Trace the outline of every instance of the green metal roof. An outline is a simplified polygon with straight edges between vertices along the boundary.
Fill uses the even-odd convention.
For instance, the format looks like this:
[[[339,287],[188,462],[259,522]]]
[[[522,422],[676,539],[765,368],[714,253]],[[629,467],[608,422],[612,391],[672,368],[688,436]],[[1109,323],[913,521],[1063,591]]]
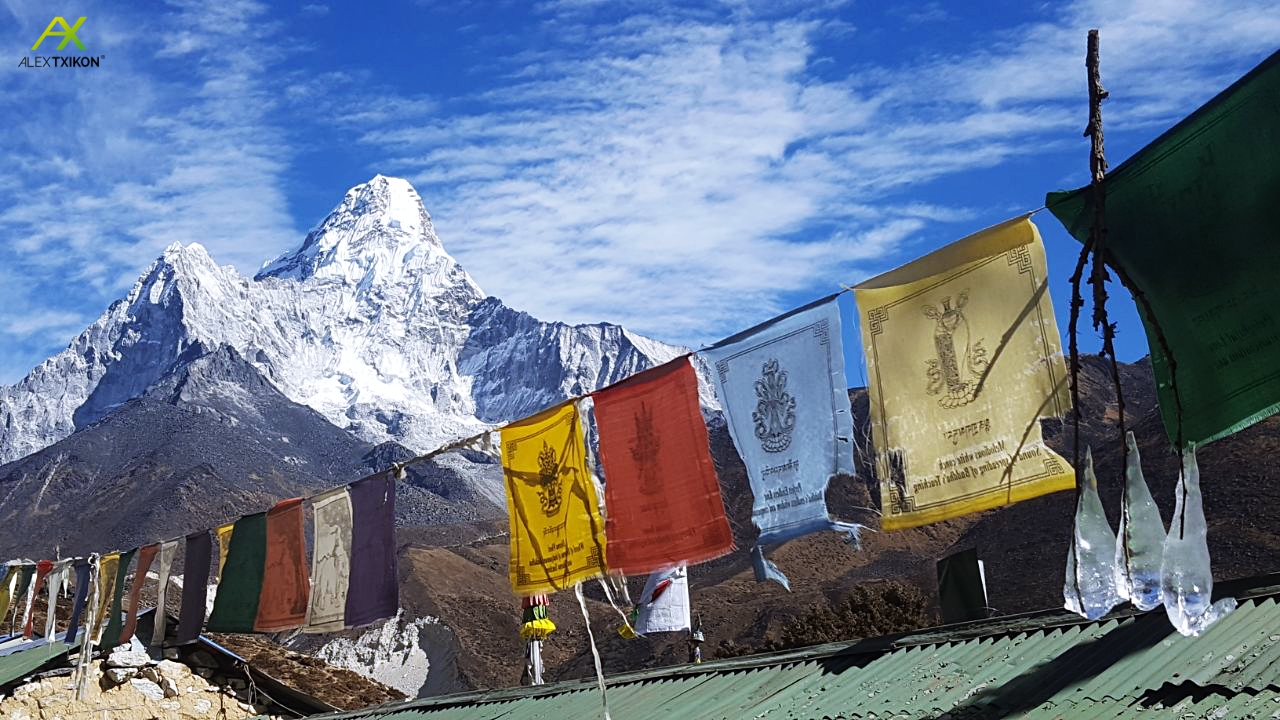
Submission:
[[[1162,611],[1121,614],[1092,623],[1059,611],[1012,617],[785,653],[630,673],[607,678],[610,713],[617,720],[696,718],[1073,718],[1165,717],[1174,718],[1280,718],[1280,578],[1273,576],[1233,587],[1241,606],[1199,638],[1185,638],[1174,632]],[[601,698],[592,680],[432,698],[322,717],[387,720],[550,719],[601,717]]]
[[[41,642],[30,648],[18,650],[9,654],[0,656],[0,686],[7,685],[39,670],[48,664],[66,657],[71,648],[62,642],[56,641],[50,644]]]

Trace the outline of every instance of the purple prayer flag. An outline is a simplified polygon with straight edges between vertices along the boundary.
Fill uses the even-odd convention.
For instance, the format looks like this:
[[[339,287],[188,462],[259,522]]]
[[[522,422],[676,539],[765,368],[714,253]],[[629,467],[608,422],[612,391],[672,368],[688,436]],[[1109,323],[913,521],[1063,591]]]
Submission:
[[[212,557],[212,543],[209,531],[205,530],[186,536],[183,587],[179,625],[175,643],[180,645],[194,642],[200,634],[205,619],[207,591]]]
[[[349,487],[352,510],[352,541],[350,579],[345,608],[345,623],[349,628],[367,625],[378,620],[394,616],[398,609],[398,572],[394,532],[395,518],[395,480],[390,472],[353,482]]]

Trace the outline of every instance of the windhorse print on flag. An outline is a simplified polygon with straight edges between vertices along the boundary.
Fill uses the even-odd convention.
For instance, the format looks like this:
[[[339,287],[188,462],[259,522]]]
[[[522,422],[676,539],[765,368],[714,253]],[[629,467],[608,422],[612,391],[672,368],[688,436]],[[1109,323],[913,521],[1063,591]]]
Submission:
[[[832,475],[852,475],[852,417],[846,382],[837,296],[832,295],[730,338],[700,353],[712,367],[712,378],[726,417],[730,434],[744,462],[754,497],[752,520],[760,532],[754,554],[757,580],[773,579],[787,586],[786,579],[763,556],[760,546],[779,543],[820,530],[838,530],[856,535],[861,525],[832,521],[826,508],[825,491]]]
[[[733,538],[725,513],[699,402],[697,376],[687,357],[681,357],[592,395],[599,434],[599,452],[605,476],[607,554],[610,570],[630,575],[650,572],[684,563],[704,562],[726,554],[733,549]]]
[[[509,573],[514,592],[523,597],[569,588],[580,581],[605,574],[605,538],[593,477],[586,467],[584,439],[576,404],[569,402],[502,428],[501,447],[511,531]]]
[[[343,629],[351,566],[352,507],[348,489],[343,487],[312,499],[314,548],[312,559],[312,589],[305,633],[335,632]]]
[[[871,422],[882,501],[882,527],[887,530],[915,527],[1075,487],[1071,465],[1044,444],[1039,419],[1063,414],[1069,409],[1068,382],[1055,317],[1047,290],[1046,258],[1038,231],[1027,215],[971,235],[900,268],[860,284],[855,289],[867,364]]]

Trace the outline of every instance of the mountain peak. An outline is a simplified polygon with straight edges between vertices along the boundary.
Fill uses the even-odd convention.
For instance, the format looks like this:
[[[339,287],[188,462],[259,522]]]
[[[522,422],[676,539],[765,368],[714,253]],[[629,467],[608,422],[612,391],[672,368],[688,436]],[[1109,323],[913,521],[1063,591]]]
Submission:
[[[434,230],[431,219],[418,193],[407,180],[378,174],[368,181],[352,187],[334,210],[308,234],[301,247],[265,264],[255,278],[260,280],[267,277],[287,277],[302,280],[315,276],[343,277],[360,282],[369,280],[369,271],[390,272],[398,278],[415,257],[443,253],[443,247]]]

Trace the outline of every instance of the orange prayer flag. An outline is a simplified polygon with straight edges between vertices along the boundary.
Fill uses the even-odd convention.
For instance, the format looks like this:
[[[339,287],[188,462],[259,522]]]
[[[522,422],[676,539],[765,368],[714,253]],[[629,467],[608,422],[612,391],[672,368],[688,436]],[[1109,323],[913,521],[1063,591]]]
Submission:
[[[733,550],[733,538],[725,513],[709,446],[707,431],[700,409],[696,374],[687,359],[681,359],[642,373],[611,388],[593,394],[599,436],[600,454],[606,481],[606,537],[610,569],[630,574],[648,573],[682,564],[693,564],[721,556]]]
[[[310,584],[304,532],[304,520],[301,497],[278,502],[267,514],[265,565],[254,630],[258,632],[271,632],[299,627],[304,624],[309,600]]]

